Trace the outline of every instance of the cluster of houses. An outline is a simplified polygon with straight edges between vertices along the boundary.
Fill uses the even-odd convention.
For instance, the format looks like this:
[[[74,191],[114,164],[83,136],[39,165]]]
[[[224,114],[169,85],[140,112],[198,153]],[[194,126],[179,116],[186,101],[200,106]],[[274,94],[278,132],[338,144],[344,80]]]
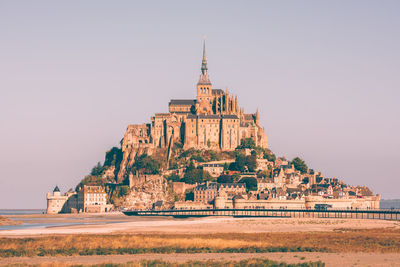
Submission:
[[[191,185],[187,185],[181,182],[175,182],[173,186],[175,193],[183,195],[188,191],[193,190],[194,200],[175,202],[175,209],[249,208],[263,208],[306,209],[318,207],[322,205],[338,209],[379,209],[380,195],[375,195],[366,187],[354,187],[346,185],[344,182],[336,178],[329,178],[323,177],[321,173],[310,169],[306,173],[302,173],[294,168],[294,165],[289,162],[284,158],[277,158],[274,162],[263,159],[257,159],[257,171],[253,173],[244,173],[228,171],[224,170],[223,165],[215,162],[203,164],[203,170],[207,171],[211,176],[216,177],[235,174],[235,180],[238,181],[244,177],[253,177],[257,182],[257,189],[248,190],[245,183],[226,183],[208,182],[201,184]]]
[[[336,178],[324,178],[321,173],[310,169],[305,173],[296,170],[293,164],[283,158],[277,158],[274,162],[259,158],[257,162],[256,173],[225,170],[224,165],[233,161],[226,160],[220,162],[204,163],[200,166],[216,180],[222,175],[233,178],[231,183],[221,183],[210,181],[199,184],[187,184],[183,182],[174,182],[170,184],[174,193],[181,196],[180,199],[184,199],[188,193],[192,195],[191,200],[173,202],[173,209],[229,209],[236,208],[293,209],[311,209],[323,206],[339,209],[380,209],[380,195],[375,195],[366,187],[353,187]],[[107,194],[102,186],[85,186],[76,192],[71,190],[62,195],[57,185],[52,193],[47,193],[47,213],[51,214],[62,213],[94,213],[107,212],[113,210],[113,205],[107,203]],[[137,184],[143,185],[155,180],[165,181],[161,175],[143,175],[145,176],[129,177],[129,184],[130,188]],[[152,206],[156,209],[171,208],[165,206],[165,199],[152,199]],[[245,183],[239,181],[245,177],[249,177],[256,181],[256,187],[247,188]],[[162,191],[168,190],[164,186]]]

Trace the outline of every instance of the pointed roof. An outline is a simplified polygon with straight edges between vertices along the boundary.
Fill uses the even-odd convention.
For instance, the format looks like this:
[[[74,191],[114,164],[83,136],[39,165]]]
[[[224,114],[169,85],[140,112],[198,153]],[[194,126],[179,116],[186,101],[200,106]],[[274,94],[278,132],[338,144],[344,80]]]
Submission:
[[[58,186],[56,184],[56,186],[53,191],[54,192],[60,192],[60,190]]]
[[[256,123],[257,122],[258,124],[259,120],[259,112],[258,107],[255,114]]]
[[[200,78],[198,84],[211,85],[207,71],[208,70],[207,63],[206,50],[205,45],[205,41],[204,39],[203,46],[203,55],[202,60],[201,73]]]
[[[201,70],[203,75],[204,74],[207,72],[208,69],[207,66],[207,61],[206,52],[205,41],[204,39],[203,46],[203,50],[202,65]]]

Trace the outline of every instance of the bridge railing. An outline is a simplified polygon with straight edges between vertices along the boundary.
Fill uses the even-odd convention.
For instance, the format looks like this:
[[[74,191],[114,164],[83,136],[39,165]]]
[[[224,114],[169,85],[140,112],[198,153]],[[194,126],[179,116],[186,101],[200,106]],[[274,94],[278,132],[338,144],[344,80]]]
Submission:
[[[140,216],[164,216],[187,217],[217,216],[252,217],[282,217],[305,218],[346,218],[369,219],[385,219],[400,220],[400,210],[373,210],[367,209],[363,210],[359,209],[179,209],[171,209],[169,210],[140,210],[123,212],[127,215]]]

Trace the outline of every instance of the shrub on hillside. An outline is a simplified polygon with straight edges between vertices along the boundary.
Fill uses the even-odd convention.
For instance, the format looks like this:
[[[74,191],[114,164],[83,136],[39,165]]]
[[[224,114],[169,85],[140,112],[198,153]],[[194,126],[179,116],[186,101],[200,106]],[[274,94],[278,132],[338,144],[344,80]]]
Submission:
[[[238,171],[242,172],[246,171],[246,169],[251,172],[253,172],[256,170],[257,166],[257,160],[256,155],[245,156],[243,153],[237,153],[236,156],[235,162],[231,163],[229,167],[229,170]]]
[[[254,140],[251,138],[244,138],[246,139],[241,139],[241,144],[236,148],[239,149],[254,149],[256,146]]]
[[[308,169],[308,167],[305,162],[305,161],[298,157],[296,157],[292,160],[292,164],[293,164],[295,169],[301,172],[302,174],[307,173]]]
[[[135,162],[134,165],[133,165],[136,170],[138,170],[143,173],[148,174],[156,174],[160,173],[161,163],[159,160],[157,160],[146,154],[142,154]]]
[[[211,178],[212,178],[208,172],[201,169],[191,169],[185,173],[184,178],[181,180],[188,184],[203,183],[203,182],[211,180]]]
[[[242,183],[246,184],[246,189],[249,191],[253,191],[257,190],[257,179],[252,177],[244,177],[238,181],[240,182],[238,183]]]
[[[122,150],[120,148],[114,147],[107,151],[106,154],[104,164],[105,167],[114,166],[118,167],[120,164],[122,160],[123,156]]]
[[[106,169],[100,164],[102,163],[98,162],[97,165],[94,166],[91,171],[90,175],[95,176],[100,176],[104,173],[102,172]]]
[[[233,183],[233,179],[232,176],[228,175],[223,175],[225,174],[221,175],[217,178],[217,182],[220,183]]]
[[[185,201],[194,201],[194,192],[192,191],[185,193]]]

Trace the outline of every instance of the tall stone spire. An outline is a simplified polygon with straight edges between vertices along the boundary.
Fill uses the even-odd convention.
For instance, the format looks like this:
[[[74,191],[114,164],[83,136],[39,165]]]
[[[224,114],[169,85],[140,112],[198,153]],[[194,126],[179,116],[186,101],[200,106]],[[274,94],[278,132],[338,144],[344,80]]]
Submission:
[[[207,84],[207,85],[211,84],[207,71],[208,69],[207,64],[206,49],[205,45],[205,41],[204,39],[203,46],[203,55],[202,59],[201,74],[198,84]]]
[[[255,115],[256,124],[258,125],[259,123],[259,111],[257,107],[257,109]]]
[[[201,70],[203,75],[206,75],[207,73],[208,68],[207,67],[207,59],[206,54],[205,39],[203,42],[203,50],[202,65]]]
[[[235,112],[238,113],[239,112],[239,108],[237,94],[235,97],[235,108],[236,106]]]

